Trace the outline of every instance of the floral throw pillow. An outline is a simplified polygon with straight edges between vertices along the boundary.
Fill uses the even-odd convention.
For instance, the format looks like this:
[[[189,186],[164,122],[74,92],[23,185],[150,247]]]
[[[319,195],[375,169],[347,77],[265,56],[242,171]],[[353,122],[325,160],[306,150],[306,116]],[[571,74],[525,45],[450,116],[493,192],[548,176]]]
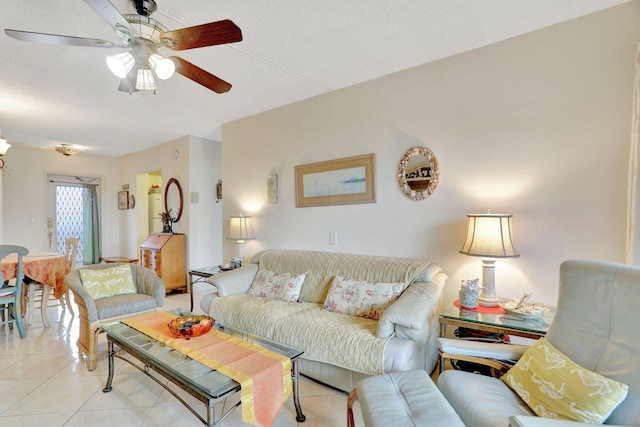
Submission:
[[[247,293],[247,294],[261,297],[270,298],[291,302],[299,302],[300,291],[303,283],[306,277],[306,273],[278,273],[263,269],[259,269]]]
[[[333,280],[329,291],[324,303],[323,308],[328,311],[357,316],[378,320],[386,309],[400,296],[403,291],[405,286],[403,282],[393,283],[371,282],[347,279],[336,275]]]
[[[602,424],[611,413],[626,398],[628,386],[581,367],[561,353],[544,338],[540,338],[521,357],[515,366],[510,369],[501,379],[520,396],[525,403],[540,417],[564,419],[593,424]]]

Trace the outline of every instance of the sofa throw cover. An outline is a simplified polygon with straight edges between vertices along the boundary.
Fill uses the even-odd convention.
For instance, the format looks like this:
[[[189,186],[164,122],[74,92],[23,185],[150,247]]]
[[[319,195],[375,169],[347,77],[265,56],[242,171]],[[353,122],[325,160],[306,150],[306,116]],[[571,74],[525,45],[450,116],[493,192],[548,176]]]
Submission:
[[[378,320],[383,313],[400,295],[404,289],[405,285],[401,282],[393,283],[371,282],[360,280],[347,279],[340,276],[335,276],[330,287],[327,297],[324,303],[323,308],[328,311],[357,316]]]
[[[259,269],[254,278],[250,287],[247,292],[248,294],[265,298],[273,298],[279,300],[290,302],[299,302],[299,295],[307,273],[278,273],[263,269]]]
[[[565,419],[587,423],[600,424],[604,422],[615,408],[626,398],[628,386],[581,367],[562,354],[545,339],[541,338],[532,345],[522,356],[516,365],[509,370],[501,379],[520,396],[525,403],[540,417]]]

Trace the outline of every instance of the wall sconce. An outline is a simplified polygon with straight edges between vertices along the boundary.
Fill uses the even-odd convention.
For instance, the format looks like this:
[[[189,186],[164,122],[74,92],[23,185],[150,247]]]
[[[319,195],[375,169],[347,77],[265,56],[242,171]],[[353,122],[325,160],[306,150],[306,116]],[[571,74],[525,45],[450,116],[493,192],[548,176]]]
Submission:
[[[238,216],[230,216],[229,229],[227,239],[233,240],[237,240],[237,253],[236,258],[242,262],[244,255],[244,248],[245,240],[251,239],[255,239],[255,236],[252,225],[252,220],[250,216],[244,216],[241,214]]]
[[[482,257],[483,266],[482,289],[479,300],[480,305],[490,307],[498,306],[500,302],[495,290],[495,258],[520,257],[513,245],[511,227],[512,214],[468,214],[467,235],[463,247],[459,252],[468,255]]]
[[[11,146],[7,141],[1,137],[1,130],[0,133],[0,172],[1,170],[3,174],[5,170],[5,164],[3,158],[4,155]]]
[[[54,150],[59,153],[63,154],[63,155],[68,157],[72,155],[76,154],[80,152],[80,150],[71,144],[61,144],[61,145],[54,147]]]

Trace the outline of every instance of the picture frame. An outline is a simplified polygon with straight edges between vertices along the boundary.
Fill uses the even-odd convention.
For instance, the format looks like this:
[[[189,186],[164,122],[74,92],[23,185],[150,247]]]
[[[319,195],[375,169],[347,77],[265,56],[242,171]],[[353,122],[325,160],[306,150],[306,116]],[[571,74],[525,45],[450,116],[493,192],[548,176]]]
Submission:
[[[278,182],[276,174],[269,174],[267,177],[267,204],[278,204]]]
[[[367,203],[376,203],[375,184],[375,153],[332,160],[295,166],[296,192],[296,207],[307,207]]]
[[[119,191],[118,194],[118,209],[122,210],[126,210],[129,209],[129,191]]]

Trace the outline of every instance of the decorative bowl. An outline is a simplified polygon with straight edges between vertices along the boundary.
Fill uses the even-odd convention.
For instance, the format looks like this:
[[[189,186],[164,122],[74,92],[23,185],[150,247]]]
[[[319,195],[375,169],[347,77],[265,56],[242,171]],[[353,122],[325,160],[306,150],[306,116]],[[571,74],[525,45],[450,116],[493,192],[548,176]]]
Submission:
[[[205,334],[211,330],[215,322],[213,318],[205,315],[188,315],[186,316],[178,317],[172,320],[168,323],[168,327],[174,336],[187,339]]]

